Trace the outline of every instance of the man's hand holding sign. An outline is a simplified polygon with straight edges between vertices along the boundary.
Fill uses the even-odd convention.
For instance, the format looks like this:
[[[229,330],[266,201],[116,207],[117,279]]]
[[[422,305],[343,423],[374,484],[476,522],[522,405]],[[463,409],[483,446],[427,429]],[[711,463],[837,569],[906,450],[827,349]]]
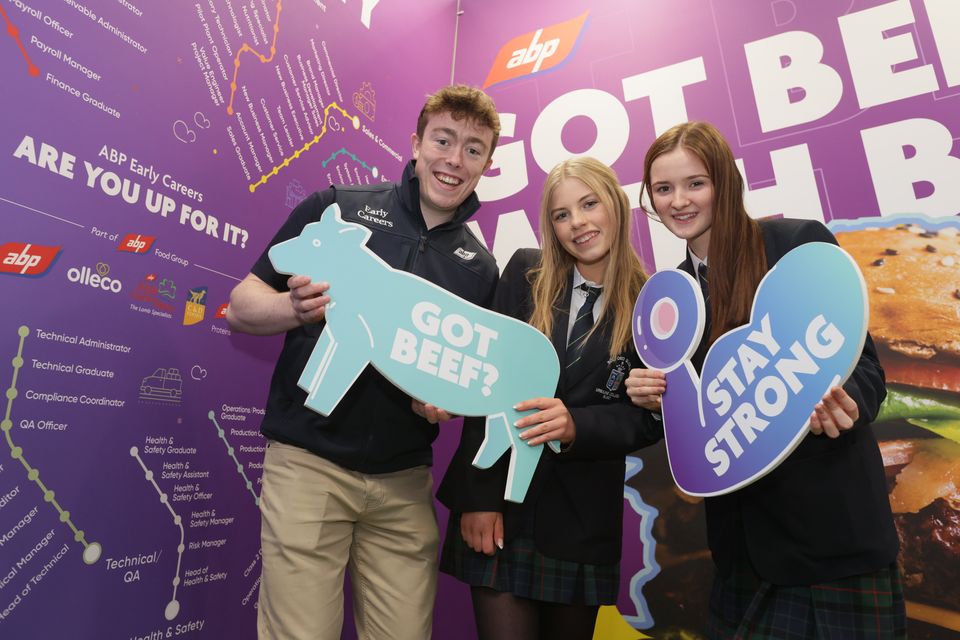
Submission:
[[[328,416],[368,364],[373,364],[381,373],[414,398],[413,409],[433,422],[454,415],[487,416],[487,435],[473,463],[480,468],[489,468],[509,449],[511,457],[505,499],[522,502],[548,436],[552,447],[558,448],[556,429],[536,432],[537,439],[528,446],[514,424],[543,403],[517,404],[532,398],[553,397],[560,371],[556,353],[549,340],[529,325],[472,304],[413,274],[393,269],[364,246],[371,232],[365,228],[342,220],[338,206],[330,206],[319,222],[306,225],[300,236],[274,246],[268,255],[278,272],[298,275],[290,280],[304,289],[303,296],[290,295],[301,318],[319,316],[323,307],[326,324],[300,378],[299,386],[307,392],[306,407]],[[303,276],[322,284],[308,285],[297,280]]]
[[[664,270],[651,277],[639,296],[635,310],[634,335],[638,353],[648,367],[663,370],[665,381],[655,376],[635,376],[630,385],[638,396],[664,387],[662,399],[665,434],[671,469],[677,485],[688,494],[708,496],[731,492],[762,477],[787,457],[809,431],[834,437],[854,424],[858,416],[857,404],[839,387],[855,368],[866,337],[868,307],[864,279],[852,259],[837,246],[820,242],[805,244],[786,254],[763,280],[754,300],[750,324],[724,334],[709,348],[699,377],[689,359],[699,345],[705,322],[705,309],[700,288],[693,278],[681,270]]]

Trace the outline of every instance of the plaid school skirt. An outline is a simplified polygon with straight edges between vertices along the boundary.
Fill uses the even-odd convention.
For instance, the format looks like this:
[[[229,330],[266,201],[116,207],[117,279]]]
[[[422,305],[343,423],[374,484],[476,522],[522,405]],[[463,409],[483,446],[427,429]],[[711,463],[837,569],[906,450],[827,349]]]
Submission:
[[[537,550],[534,541],[532,517],[526,518],[514,536],[506,542],[503,550],[497,550],[493,556],[475,552],[467,546],[460,533],[460,514],[451,514],[441,555],[439,570],[472,586],[489,588],[521,597],[544,602],[593,606],[615,604],[619,590],[619,563],[593,565],[547,557]]]
[[[780,640],[835,639],[839,640],[858,639],[870,640],[907,638],[905,604],[900,577],[896,564],[882,570],[810,586],[778,586],[761,580],[748,564],[740,563],[728,578],[714,577],[706,632],[709,639],[740,640],[774,638]]]

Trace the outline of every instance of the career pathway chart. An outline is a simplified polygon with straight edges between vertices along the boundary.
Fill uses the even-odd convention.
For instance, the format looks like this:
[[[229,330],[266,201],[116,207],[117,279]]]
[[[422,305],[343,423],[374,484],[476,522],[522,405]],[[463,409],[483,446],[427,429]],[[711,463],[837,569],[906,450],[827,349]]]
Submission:
[[[244,277],[283,220],[310,193],[331,184],[366,185],[399,178],[408,156],[415,115],[441,69],[413,91],[388,53],[402,26],[370,0],[294,2],[290,0],[204,0],[186,3],[148,3],[141,0],[6,0],[0,3],[0,66],[7,104],[0,130],[0,293],[4,300],[0,320],[0,620],[0,637],[253,638],[260,571],[259,500],[265,442],[259,431],[279,338],[253,338],[231,332],[225,317],[230,290]]]

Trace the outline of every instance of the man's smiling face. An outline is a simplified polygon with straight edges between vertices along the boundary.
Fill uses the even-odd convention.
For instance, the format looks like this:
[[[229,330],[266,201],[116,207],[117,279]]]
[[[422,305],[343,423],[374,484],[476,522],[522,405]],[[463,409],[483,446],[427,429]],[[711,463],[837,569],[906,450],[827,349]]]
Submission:
[[[413,156],[416,161],[415,173],[419,181],[421,208],[425,218],[449,220],[461,204],[475,189],[482,175],[490,166],[493,131],[487,127],[479,126],[472,120],[465,118],[457,121],[448,111],[430,116],[421,139],[415,133],[412,137]]]

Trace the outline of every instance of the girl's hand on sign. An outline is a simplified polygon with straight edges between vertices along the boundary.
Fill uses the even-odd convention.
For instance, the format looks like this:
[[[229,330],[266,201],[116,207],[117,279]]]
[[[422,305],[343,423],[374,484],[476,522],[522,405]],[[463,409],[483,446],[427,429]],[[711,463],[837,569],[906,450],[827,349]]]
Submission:
[[[637,368],[631,370],[625,384],[627,395],[635,405],[653,411],[660,411],[662,395],[666,389],[666,382],[664,372],[652,369]]]
[[[825,434],[832,439],[839,436],[841,432],[851,429],[859,418],[859,409],[856,403],[846,392],[842,387],[833,387],[815,407],[810,419],[810,431],[817,435]]]
[[[555,439],[565,446],[569,446],[574,441],[576,433],[576,427],[572,417],[561,399],[555,398],[534,398],[517,404],[514,408],[519,412],[535,409],[539,412],[523,417],[515,423],[516,427],[524,429],[519,437],[532,446],[544,444]]]
[[[428,420],[431,424],[451,420],[454,415],[433,405],[421,402],[415,399],[411,399],[412,401],[411,408],[415,414]]]

